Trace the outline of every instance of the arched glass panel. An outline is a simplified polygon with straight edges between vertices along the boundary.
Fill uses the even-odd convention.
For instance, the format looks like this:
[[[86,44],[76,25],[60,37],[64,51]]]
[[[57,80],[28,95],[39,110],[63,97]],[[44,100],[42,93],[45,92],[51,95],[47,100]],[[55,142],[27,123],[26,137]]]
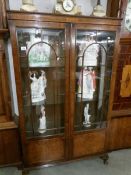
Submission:
[[[64,124],[65,116],[64,112],[65,108],[65,52],[64,54],[65,41],[64,30],[50,29],[22,28],[18,28],[17,33],[19,49],[19,54],[21,70],[22,93],[23,97],[23,104],[25,121],[26,133],[27,137],[43,137],[55,135],[64,134],[64,128],[65,128]]]
[[[110,82],[112,71],[112,59],[114,47],[115,32],[93,31],[87,31],[79,30],[78,29],[76,39],[77,37],[76,43],[77,47],[76,52],[77,57],[76,58],[76,97],[75,110],[74,127],[76,131],[85,130],[104,127],[106,126],[107,115],[108,107],[108,103],[110,91]]]

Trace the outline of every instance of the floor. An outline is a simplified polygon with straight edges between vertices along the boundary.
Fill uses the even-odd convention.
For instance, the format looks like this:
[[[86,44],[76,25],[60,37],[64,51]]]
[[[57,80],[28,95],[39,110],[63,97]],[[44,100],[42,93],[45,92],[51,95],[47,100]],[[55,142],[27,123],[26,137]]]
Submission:
[[[109,154],[109,161],[108,165],[104,165],[101,159],[97,158],[91,158],[87,160],[79,161],[63,165],[60,165],[52,167],[34,170],[30,171],[29,175],[131,175],[131,149],[126,149],[128,150],[115,151]],[[8,167],[10,168],[1,168],[0,171],[0,175],[22,175],[22,172],[12,167]]]

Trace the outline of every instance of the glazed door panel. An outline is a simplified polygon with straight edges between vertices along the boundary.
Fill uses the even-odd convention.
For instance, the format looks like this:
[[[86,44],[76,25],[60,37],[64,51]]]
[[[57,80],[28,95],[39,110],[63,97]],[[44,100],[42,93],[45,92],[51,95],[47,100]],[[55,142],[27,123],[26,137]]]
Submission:
[[[36,151],[33,155],[39,159],[33,160],[32,151],[28,146],[25,147],[26,153],[24,152],[26,161],[34,164],[40,162],[45,162],[64,159],[67,158],[68,146],[67,147],[68,129],[68,108],[69,100],[68,96],[69,82],[69,49],[68,40],[66,36],[69,32],[68,25],[56,23],[40,23],[36,25],[30,21],[27,25],[24,21],[22,25],[17,20],[15,24],[11,23],[12,27],[11,29],[13,34],[11,40],[16,44],[17,48],[15,46],[12,51],[15,51],[14,56],[15,73],[16,79],[19,109],[21,129],[23,130],[23,143],[28,143],[29,147],[32,148],[34,147]],[[58,147],[56,150],[56,154],[52,154],[52,152],[48,151],[51,145],[55,145],[54,139],[57,138],[57,143]],[[43,147],[45,152],[44,154],[49,156],[39,156],[39,153],[43,153]],[[31,140],[35,139],[36,143]]]
[[[71,108],[72,120],[71,124],[72,146],[73,146],[72,153],[72,157],[78,157],[85,156],[90,154],[94,154],[94,152],[100,152],[104,151],[105,137],[105,132],[107,127],[108,115],[108,110],[110,94],[111,84],[110,85],[112,74],[112,70],[114,51],[115,45],[116,31],[114,30],[108,31],[108,29],[102,30],[96,28],[96,30],[92,30],[90,26],[81,27],[73,26],[72,31],[73,38],[72,39],[72,44],[74,51],[71,56],[75,59],[71,61],[71,68],[74,72],[74,74],[71,74],[71,91],[72,97]],[[88,149],[83,149],[83,142],[85,147]],[[97,144],[97,147],[93,146]],[[97,140],[102,140],[100,142]],[[79,145],[77,141],[78,141],[79,139]],[[95,143],[98,141],[99,143]],[[81,152],[78,151],[81,150]]]
[[[110,83],[112,72],[112,66],[114,50],[115,36],[115,32],[104,31],[96,30],[86,30],[78,29],[75,34],[76,36],[76,50],[75,56],[76,54],[75,63],[76,61],[75,70],[75,100],[74,123],[74,131],[82,131],[99,128],[105,128],[107,119],[108,107],[109,98],[110,94]]]
[[[23,104],[23,108],[25,119],[26,133],[27,137],[58,135],[64,134],[65,130],[65,99],[66,95],[65,64],[65,52],[64,54],[65,46],[65,33],[63,29],[28,28],[17,28],[16,33],[17,31],[17,37],[19,48],[20,61],[21,77],[22,86]]]

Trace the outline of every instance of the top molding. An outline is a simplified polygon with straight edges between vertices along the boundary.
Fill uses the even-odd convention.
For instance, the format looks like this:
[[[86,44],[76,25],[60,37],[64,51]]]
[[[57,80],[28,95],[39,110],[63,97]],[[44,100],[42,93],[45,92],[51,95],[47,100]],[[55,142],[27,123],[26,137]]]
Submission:
[[[117,26],[121,26],[121,23],[122,19],[120,18],[101,17],[87,16],[83,16],[65,15],[54,14],[42,13],[27,12],[15,11],[7,11],[7,19],[10,20],[16,20],[31,21],[48,22],[52,22],[69,23],[77,23],[94,24],[106,25]]]

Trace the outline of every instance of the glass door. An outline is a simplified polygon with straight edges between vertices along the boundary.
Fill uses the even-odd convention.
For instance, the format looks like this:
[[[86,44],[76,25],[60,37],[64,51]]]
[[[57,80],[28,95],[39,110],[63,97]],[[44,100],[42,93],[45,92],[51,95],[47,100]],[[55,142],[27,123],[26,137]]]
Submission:
[[[65,117],[67,88],[66,85],[68,80],[65,77],[69,75],[66,68],[65,49],[65,29],[60,29],[44,28],[17,28],[16,30],[17,34],[17,38],[19,50],[19,57],[21,76],[22,90],[23,106],[23,110],[25,118],[25,130],[27,138],[38,137],[44,137],[58,135],[64,135],[65,131]]]
[[[75,78],[75,98],[74,131],[85,131],[94,129],[105,128],[106,126],[108,108],[108,104],[110,92],[110,83],[112,72],[112,67],[114,47],[115,36],[115,32],[100,31],[94,30],[76,30],[76,51],[75,55],[76,59]]]

